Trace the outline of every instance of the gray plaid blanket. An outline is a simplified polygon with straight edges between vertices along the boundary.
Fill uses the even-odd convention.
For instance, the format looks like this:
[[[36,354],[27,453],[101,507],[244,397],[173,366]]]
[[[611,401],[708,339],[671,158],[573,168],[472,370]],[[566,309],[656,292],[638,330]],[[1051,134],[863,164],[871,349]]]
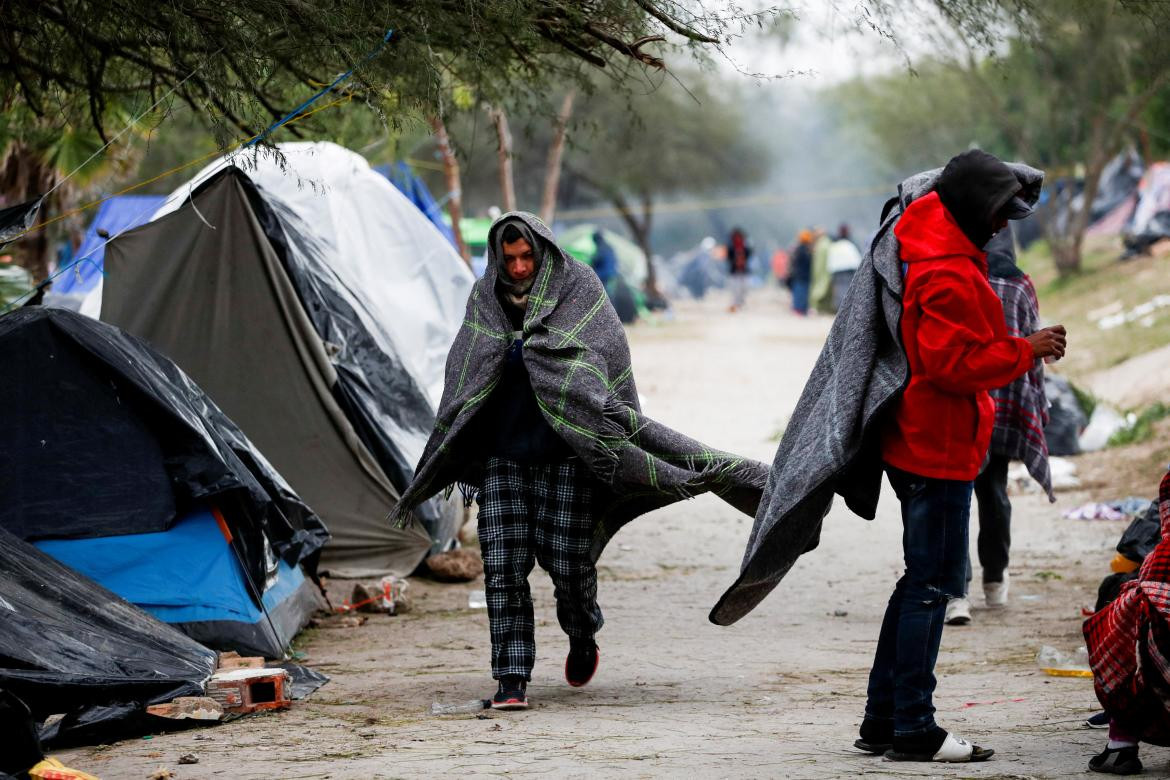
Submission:
[[[747,614],[775,588],[800,555],[818,546],[821,526],[836,493],[842,496],[852,511],[870,520],[875,516],[883,476],[878,434],[884,412],[902,391],[909,378],[907,361],[900,337],[902,280],[900,246],[892,230],[906,205],[933,190],[942,168],[915,175],[902,183],[852,283],[780,443],[748,543],[739,576],[711,611],[710,621],[727,626]],[[1026,165],[1010,164],[1024,187],[1019,196],[1034,204],[1039,195],[1044,173]]]
[[[597,482],[594,505],[597,522],[592,551],[595,560],[613,534],[629,520],[653,509],[709,491],[751,516],[756,512],[768,471],[766,464],[707,447],[641,414],[625,332],[594,270],[560,250],[550,230],[534,215],[515,211],[497,219],[489,233],[487,271],[470,294],[464,323],[452,346],[447,361],[444,391],[435,426],[412,481],[393,516],[402,522],[414,506],[457,483],[478,487],[482,484],[484,458],[475,448],[468,426],[499,382],[507,349],[513,341],[512,329],[496,293],[496,229],[510,216],[523,219],[537,239],[543,260],[531,291],[523,324],[524,360],[539,407],[550,424],[584,462]]]

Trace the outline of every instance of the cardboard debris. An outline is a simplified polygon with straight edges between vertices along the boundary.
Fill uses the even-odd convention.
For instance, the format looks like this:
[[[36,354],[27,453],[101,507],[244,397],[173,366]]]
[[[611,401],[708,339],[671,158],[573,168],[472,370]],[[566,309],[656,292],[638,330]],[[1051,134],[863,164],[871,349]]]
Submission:
[[[256,669],[260,668],[264,668],[265,664],[264,658],[258,656],[248,657],[240,656],[238,652],[232,651],[220,653],[218,664],[218,670],[228,670],[244,668]]]
[[[217,721],[222,719],[225,713],[221,704],[214,699],[206,697],[179,697],[167,703],[147,706],[147,712],[152,715],[177,720],[198,720]]]

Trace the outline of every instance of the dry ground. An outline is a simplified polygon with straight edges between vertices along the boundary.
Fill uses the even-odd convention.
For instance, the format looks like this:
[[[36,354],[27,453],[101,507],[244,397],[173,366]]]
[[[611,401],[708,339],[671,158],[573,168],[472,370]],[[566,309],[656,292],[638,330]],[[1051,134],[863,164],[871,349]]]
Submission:
[[[608,622],[599,637],[603,660],[597,679],[584,690],[569,689],[560,675],[567,643],[557,627],[550,584],[539,570],[532,577],[538,617],[538,662],[530,692],[534,708],[524,713],[432,717],[427,713],[432,701],[455,702],[491,694],[486,613],[467,609],[468,592],[483,584],[447,585],[415,581],[416,611],[401,617],[376,616],[359,628],[320,628],[297,641],[309,664],[333,676],[331,683],[289,711],[207,729],[64,752],[66,762],[108,778],[143,778],[162,765],[184,778],[405,778],[476,775],[587,777],[763,777],[834,778],[859,774],[994,778],[1062,778],[1080,775],[1105,738],[1079,725],[1096,706],[1089,680],[1045,677],[1036,667],[1034,655],[1044,643],[1070,649],[1080,644],[1081,607],[1091,606],[1121,526],[1062,520],[1061,508],[1113,495],[1066,493],[1055,507],[1032,495],[1016,501],[1012,604],[1006,611],[977,611],[973,625],[945,631],[937,701],[940,722],[999,751],[993,760],[980,766],[906,766],[857,753],[850,747],[864,702],[866,676],[885,601],[900,568],[900,525],[893,495],[884,496],[876,522],[864,522],[837,505],[828,518],[821,548],[805,557],[762,606],[734,627],[718,628],[707,621],[707,611],[736,574],[751,521],[708,496],[646,516],[621,533],[601,561],[601,600]],[[679,306],[675,321],[631,330],[635,367],[648,413],[714,445],[770,461],[781,429],[829,328],[825,319],[797,320],[785,311],[779,295],[756,293],[748,312],[729,316],[722,298]],[[1153,776],[1170,772],[1170,751],[1150,749],[1143,754]],[[196,752],[199,764],[179,767],[179,755]]]

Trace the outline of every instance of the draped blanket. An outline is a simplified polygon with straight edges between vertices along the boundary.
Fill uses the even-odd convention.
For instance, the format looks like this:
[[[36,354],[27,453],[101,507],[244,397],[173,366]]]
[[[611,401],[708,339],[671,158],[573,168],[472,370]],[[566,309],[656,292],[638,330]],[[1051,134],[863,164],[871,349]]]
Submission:
[[[893,230],[905,206],[934,189],[942,168],[914,175],[900,185],[897,198],[890,201],[878,232],[853,279],[826,342],[782,437],[747,546],[740,575],[712,610],[710,621],[727,626],[747,614],[774,589],[800,555],[818,546],[821,523],[831,506],[834,494],[842,495],[851,511],[870,520],[875,516],[883,471],[878,436],[885,411],[909,381],[909,370],[900,335],[902,282],[900,247]],[[1008,164],[1023,186],[1019,196],[1032,204],[1038,199],[1044,173],[1023,164]]]
[[[1159,543],[1143,562],[1136,580],[1124,584],[1117,599],[1085,621],[1084,629],[1097,696],[1106,710],[1143,741],[1160,745],[1170,745],[1170,472],[1161,481],[1159,505],[1162,538]]]
[[[545,418],[589,469],[596,481],[594,508],[597,521],[593,550],[595,559],[619,527],[640,514],[709,491],[749,515],[755,514],[767,476],[766,464],[712,449],[641,414],[625,332],[594,270],[568,256],[556,244],[552,232],[532,214],[515,212],[503,215],[489,231],[487,272],[470,293],[465,320],[448,355],[443,396],[435,427],[411,483],[394,514],[401,521],[414,506],[457,483],[480,487],[485,457],[479,450],[471,422],[499,382],[507,350],[514,340],[512,329],[495,290],[498,265],[496,230],[509,217],[523,220],[537,240],[541,262],[523,321],[524,360],[537,401]]]

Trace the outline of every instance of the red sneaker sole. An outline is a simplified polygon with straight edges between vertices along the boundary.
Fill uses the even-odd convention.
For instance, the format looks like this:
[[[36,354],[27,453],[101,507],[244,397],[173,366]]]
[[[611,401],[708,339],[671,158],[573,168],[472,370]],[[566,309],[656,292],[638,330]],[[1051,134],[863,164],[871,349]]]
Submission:
[[[568,658],[566,658],[565,667],[565,679],[571,687],[582,687],[588,684],[593,678],[599,666],[600,654],[599,648],[595,653],[595,662],[593,668],[587,677],[583,680],[579,681],[575,681],[569,678],[568,669]]]
[[[527,700],[510,699],[504,702],[497,702],[493,701],[490,709],[507,711],[512,710],[525,710],[529,708]]]

